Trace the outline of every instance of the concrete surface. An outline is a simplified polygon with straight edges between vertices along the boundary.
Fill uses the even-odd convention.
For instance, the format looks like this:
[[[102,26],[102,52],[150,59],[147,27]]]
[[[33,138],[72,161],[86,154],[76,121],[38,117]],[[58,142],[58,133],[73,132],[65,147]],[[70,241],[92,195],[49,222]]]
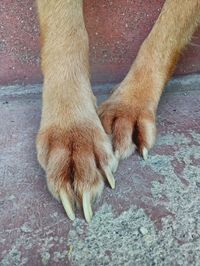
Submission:
[[[90,225],[85,223],[82,212],[78,210],[76,221],[69,222],[61,205],[53,199],[47,190],[44,175],[36,160],[35,139],[40,119],[41,99],[41,86],[14,87],[0,88],[0,126],[1,130],[0,145],[0,266],[41,265],[76,265],[80,266],[99,265],[188,265],[200,265],[200,116],[200,75],[175,80],[170,83],[160,103],[158,114],[158,136],[156,146],[151,150],[148,161],[143,161],[137,153],[121,163],[116,175],[116,187],[114,191],[106,187],[100,200],[94,205],[95,215]],[[109,85],[102,90],[96,87],[95,91],[100,101],[105,98],[110,89]]]
[[[92,77],[93,83],[118,82],[124,77],[136,55],[141,44],[150,31],[161,10],[164,0],[139,1],[137,0],[120,0],[116,1],[110,0],[88,0],[84,2],[84,10],[86,25],[89,34],[90,44],[90,57]],[[36,0],[4,0],[0,2],[0,85],[11,84],[34,84],[41,81],[42,77],[39,66],[39,31],[36,12]],[[193,37],[191,42],[187,49],[183,52],[182,58],[176,70],[176,74],[181,74],[194,73],[200,71],[200,30]]]

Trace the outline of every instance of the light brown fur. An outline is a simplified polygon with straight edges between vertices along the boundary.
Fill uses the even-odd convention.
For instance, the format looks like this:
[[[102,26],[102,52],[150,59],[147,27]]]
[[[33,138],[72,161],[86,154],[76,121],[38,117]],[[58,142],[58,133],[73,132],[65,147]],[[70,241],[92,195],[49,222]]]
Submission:
[[[37,139],[38,160],[46,172],[48,186],[54,197],[59,198],[59,192],[61,188],[66,190],[72,203],[77,202],[81,203],[84,191],[89,191],[92,199],[101,192],[103,185],[103,177],[116,168],[116,162],[114,158],[113,151],[118,159],[128,157],[135,150],[134,138],[140,152],[145,158],[147,150],[151,148],[155,142],[156,128],[155,124],[156,118],[156,111],[163,88],[173,72],[181,51],[190,40],[192,35],[200,21],[200,0],[166,0],[160,15],[149,35],[141,46],[138,55],[129,72],[118,88],[114,92],[109,99],[98,108],[101,123],[97,114],[96,106],[89,79],[88,47],[88,38],[84,23],[82,8],[82,0],[37,0],[41,31],[41,46],[42,69],[44,76],[43,101],[42,115],[40,129]],[[113,136],[113,150],[109,139],[106,133]]]

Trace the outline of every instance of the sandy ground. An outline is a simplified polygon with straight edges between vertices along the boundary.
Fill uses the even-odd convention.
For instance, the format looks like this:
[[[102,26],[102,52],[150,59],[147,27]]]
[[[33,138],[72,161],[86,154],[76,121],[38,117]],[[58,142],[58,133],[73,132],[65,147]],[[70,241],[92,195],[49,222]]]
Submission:
[[[137,153],[121,163],[116,175],[117,188],[113,191],[106,187],[101,198],[94,206],[95,215],[91,224],[86,224],[81,211],[77,211],[77,218],[73,223],[68,220],[61,205],[53,199],[47,190],[44,175],[36,160],[35,137],[39,126],[41,103],[40,86],[29,86],[25,88],[13,87],[0,89],[0,126],[1,130],[0,147],[0,266],[21,265],[76,265],[80,266],[99,265],[200,265],[200,136],[200,76],[196,75],[174,80],[168,87],[162,98],[158,112],[158,136],[156,145],[151,151],[148,161],[143,161]],[[110,86],[106,86],[102,89],[94,88],[100,100],[105,98]]]

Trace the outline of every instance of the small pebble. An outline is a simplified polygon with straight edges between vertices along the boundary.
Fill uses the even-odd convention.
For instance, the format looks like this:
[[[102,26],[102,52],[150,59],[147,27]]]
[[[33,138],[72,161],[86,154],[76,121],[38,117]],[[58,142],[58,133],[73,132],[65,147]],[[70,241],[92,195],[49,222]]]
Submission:
[[[141,227],[140,226],[139,231],[142,235],[146,235],[148,232],[148,231],[145,227]]]
[[[21,229],[22,232],[27,233],[28,233],[32,232],[32,228],[30,227],[28,226],[30,225],[23,224],[20,229]]]

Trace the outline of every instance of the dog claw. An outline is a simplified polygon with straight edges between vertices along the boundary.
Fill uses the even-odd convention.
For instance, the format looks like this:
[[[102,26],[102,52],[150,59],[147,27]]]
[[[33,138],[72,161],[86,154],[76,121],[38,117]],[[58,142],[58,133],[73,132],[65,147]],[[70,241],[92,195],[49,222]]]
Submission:
[[[142,151],[142,155],[144,160],[147,160],[148,158],[148,150],[144,147]]]
[[[93,214],[92,210],[91,205],[90,193],[88,192],[84,192],[83,195],[83,210],[86,221],[89,223],[91,222]]]
[[[66,191],[62,189],[60,191],[60,197],[61,201],[69,219],[73,221],[75,219],[75,215],[73,209],[68,195]]]
[[[115,180],[113,175],[111,171],[109,170],[111,169],[105,169],[105,175],[112,189],[116,188],[115,187]]]

